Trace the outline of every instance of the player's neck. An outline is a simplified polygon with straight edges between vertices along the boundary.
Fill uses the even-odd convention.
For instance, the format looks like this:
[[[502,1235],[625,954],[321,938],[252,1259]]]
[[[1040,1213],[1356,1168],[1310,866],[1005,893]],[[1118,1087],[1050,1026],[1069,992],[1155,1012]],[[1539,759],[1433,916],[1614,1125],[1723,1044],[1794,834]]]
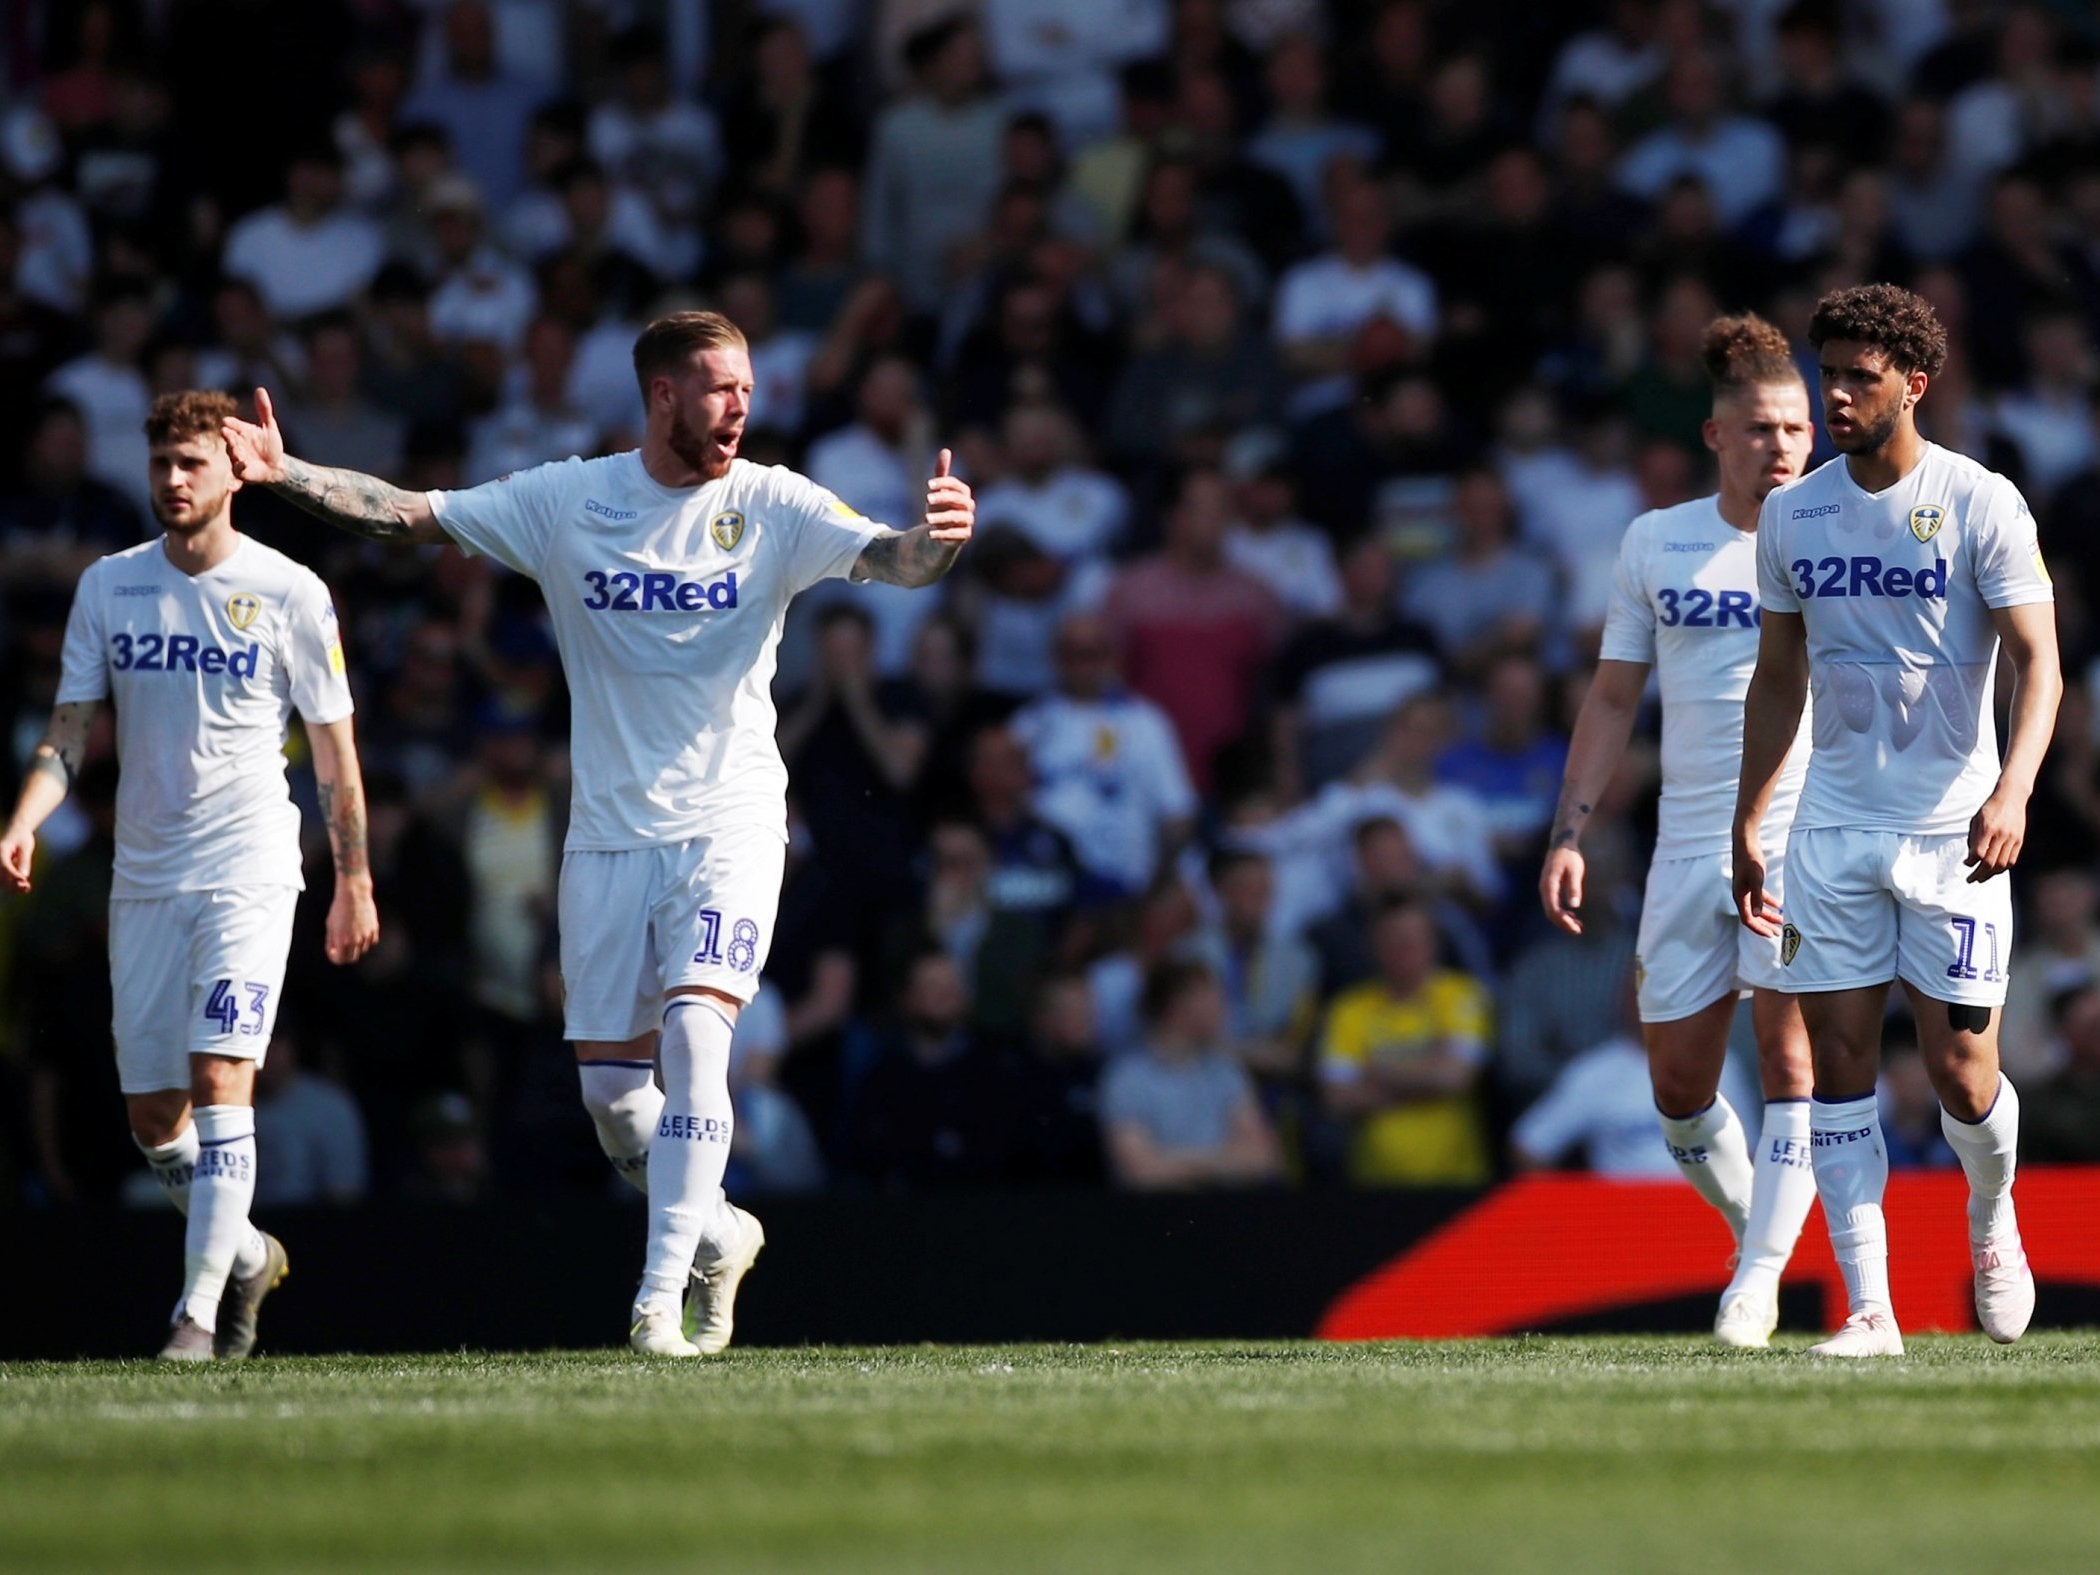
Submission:
[[[1724,485],[1715,500],[1717,511],[1727,524],[1738,531],[1748,534],[1755,532],[1760,514],[1762,499],[1746,491],[1736,491]]]
[[[163,551],[171,564],[185,574],[193,577],[219,567],[235,550],[240,540],[227,513],[196,531],[184,534],[165,530],[162,539]]]
[[[1921,462],[1926,442],[1907,415],[1886,443],[1872,452],[1848,455],[1845,461],[1850,479],[1864,491],[1878,494],[1901,481]]]

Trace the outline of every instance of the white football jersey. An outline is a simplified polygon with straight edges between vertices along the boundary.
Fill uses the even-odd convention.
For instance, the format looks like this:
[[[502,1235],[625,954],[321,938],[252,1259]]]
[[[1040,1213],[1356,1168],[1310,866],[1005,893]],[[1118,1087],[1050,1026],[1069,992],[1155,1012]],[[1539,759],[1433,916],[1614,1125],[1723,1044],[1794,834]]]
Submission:
[[[885,531],[800,474],[737,459],[723,477],[692,488],[664,488],[650,477],[636,451],[545,465],[469,490],[428,494],[439,523],[465,550],[486,554],[540,582],[571,694],[574,795],[566,848],[607,852],[681,841],[743,823],[768,826],[785,839],[787,771],[778,748],[771,686],[784,613],[794,594],[823,579],[848,575],[868,542]]]
[[[76,591],[65,638],[58,703],[113,700],[119,760],[114,896],[139,899],[245,885],[302,886],[298,811],[290,799],[284,748],[291,709],[313,724],[333,723],[353,714],[335,610],[326,587],[310,569],[253,539],[239,537],[234,551],[215,568],[192,577],[170,563],[159,538],[101,559],[84,571]]]
[[[1599,657],[1653,666],[1662,700],[1662,787],[1655,858],[1681,859],[1728,849],[1740,775],[1744,703],[1760,640],[1755,536],[1730,526],[1711,497],[1640,515],[1621,541]],[[1809,752],[1810,718],[1806,712],[1762,826],[1766,848],[1782,846],[1798,800]]]
[[[1901,481],[1877,495],[1858,487],[1842,457],[1768,496],[1757,537],[1762,607],[1804,619],[1814,703],[1814,747],[1795,825],[1941,835],[1962,832],[1996,782],[2000,765],[1992,706],[1998,642],[1991,609],[2054,601],[2029,507],[2010,481],[1967,458],[1929,443],[1921,460]]]

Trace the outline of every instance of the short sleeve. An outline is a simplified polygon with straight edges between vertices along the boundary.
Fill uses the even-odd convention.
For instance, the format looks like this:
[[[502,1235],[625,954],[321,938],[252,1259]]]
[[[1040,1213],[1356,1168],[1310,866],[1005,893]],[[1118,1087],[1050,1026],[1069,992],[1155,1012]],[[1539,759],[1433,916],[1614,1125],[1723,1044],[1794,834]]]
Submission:
[[[1784,545],[1780,536],[1779,519],[1782,505],[1777,501],[1787,495],[1785,488],[1770,493],[1761,506],[1755,553],[1760,607],[1765,610],[1790,614],[1800,614],[1800,602],[1791,573],[1784,559]]]
[[[62,649],[62,675],[54,703],[63,704],[103,701],[110,693],[99,581],[96,567],[91,566],[80,578],[68,619]]]
[[[1639,564],[1641,543],[1645,535],[1641,520],[1636,520],[1623,536],[1616,560],[1599,654],[1600,659],[1654,665],[1656,658],[1653,608],[1642,585]]]
[[[324,725],[343,720],[354,712],[338,620],[331,596],[317,576],[301,576],[288,600],[285,662],[290,678],[291,700],[302,718],[310,724]]]
[[[583,462],[574,458],[557,463],[540,465],[464,491],[432,491],[427,495],[440,526],[464,551],[493,558],[520,573],[539,579],[558,514],[560,494]]]
[[[2054,602],[2053,587],[2039,548],[2037,525],[2026,499],[2008,479],[1993,477],[1995,484],[1974,535],[1975,579],[1985,605],[1994,609]]]
[[[1169,820],[1192,817],[1198,809],[1198,801],[1182,755],[1179,739],[1164,714],[1148,706],[1135,708],[1132,720],[1132,737],[1142,741],[1143,750],[1151,759],[1143,777],[1149,784],[1160,814]]]
[[[778,470],[778,495],[788,547],[787,581],[791,595],[827,579],[848,577],[868,543],[891,532],[889,527],[862,516],[828,489],[790,471]]]

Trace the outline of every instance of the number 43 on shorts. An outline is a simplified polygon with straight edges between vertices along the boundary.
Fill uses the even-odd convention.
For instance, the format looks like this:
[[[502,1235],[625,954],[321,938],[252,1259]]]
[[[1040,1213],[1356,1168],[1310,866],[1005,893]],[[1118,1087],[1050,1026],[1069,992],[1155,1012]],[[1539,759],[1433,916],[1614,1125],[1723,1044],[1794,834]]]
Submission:
[[[266,1022],[265,1007],[271,992],[270,985],[249,981],[239,982],[221,978],[215,982],[203,1010],[206,1019],[216,1023],[222,1033],[253,1036],[262,1032]],[[245,1009],[236,991],[245,991],[248,998]]]
[[[726,954],[721,944],[723,919],[721,911],[709,908],[698,911],[701,943],[693,958],[695,962],[720,965],[726,961],[728,966],[738,972],[750,972],[756,963],[759,932],[757,924],[750,918],[738,918],[732,926]]]

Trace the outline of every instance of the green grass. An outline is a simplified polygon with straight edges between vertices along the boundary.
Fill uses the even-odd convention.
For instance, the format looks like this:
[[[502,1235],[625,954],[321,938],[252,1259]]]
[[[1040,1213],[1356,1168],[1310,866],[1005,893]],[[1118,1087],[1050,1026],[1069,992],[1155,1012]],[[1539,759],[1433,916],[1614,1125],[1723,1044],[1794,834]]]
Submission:
[[[647,1364],[613,1353],[290,1359],[170,1371],[147,1363],[0,1365],[0,1570],[338,1569],[1081,1570],[2090,1570],[2100,1564],[2100,1333],[2055,1333],[2001,1351],[1977,1337],[1918,1338],[1903,1361],[1833,1367],[1788,1350],[1731,1354],[1694,1339],[1550,1339],[1426,1345],[1250,1345],[741,1351],[709,1364]]]

